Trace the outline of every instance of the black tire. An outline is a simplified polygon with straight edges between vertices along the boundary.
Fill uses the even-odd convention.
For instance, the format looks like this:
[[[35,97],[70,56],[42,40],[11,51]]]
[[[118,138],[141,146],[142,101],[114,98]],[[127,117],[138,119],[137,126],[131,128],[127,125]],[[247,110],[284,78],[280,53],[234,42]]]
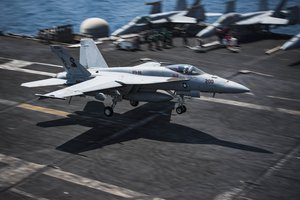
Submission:
[[[139,105],[139,101],[130,100],[130,102],[131,106],[135,107]]]
[[[183,109],[182,106],[180,106],[176,108],[176,113],[178,114],[182,114],[183,113]]]
[[[113,109],[110,107],[108,106],[104,108],[104,112],[105,116],[110,117],[113,115]]]
[[[184,114],[187,110],[186,106],[183,105],[181,106],[183,110],[183,112]]]

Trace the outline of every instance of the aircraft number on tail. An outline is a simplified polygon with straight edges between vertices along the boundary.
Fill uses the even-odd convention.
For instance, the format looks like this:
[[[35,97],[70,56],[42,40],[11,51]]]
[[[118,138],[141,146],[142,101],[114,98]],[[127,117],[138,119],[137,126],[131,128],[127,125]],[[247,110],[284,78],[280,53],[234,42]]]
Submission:
[[[205,79],[205,83],[209,85],[210,85],[214,84],[214,80],[212,79]]]

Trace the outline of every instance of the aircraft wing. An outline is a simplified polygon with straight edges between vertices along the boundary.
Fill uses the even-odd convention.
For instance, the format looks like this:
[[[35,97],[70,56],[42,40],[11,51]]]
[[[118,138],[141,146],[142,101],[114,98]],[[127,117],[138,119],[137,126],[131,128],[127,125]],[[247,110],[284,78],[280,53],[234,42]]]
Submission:
[[[197,22],[197,20],[195,18],[191,17],[189,17],[181,15],[175,15],[171,17],[170,16],[170,21],[174,23],[183,24],[188,24],[186,23],[192,24],[196,24]]]
[[[21,86],[28,87],[35,87],[50,86],[59,85],[63,85],[67,83],[67,80],[63,79],[54,78],[50,78],[48,79],[47,79],[36,81],[29,82],[21,84]]]
[[[278,18],[276,17],[267,16],[263,17],[255,17],[240,21],[235,23],[237,25],[252,25],[257,24],[274,25],[284,25],[288,24],[289,21],[286,19]]]
[[[206,12],[205,15],[207,17],[218,17],[224,15],[221,13],[210,13]]]
[[[265,17],[267,18],[263,18],[261,22],[261,24],[265,24],[276,25],[287,25],[289,22],[289,20],[280,18],[272,17]]]
[[[162,19],[155,20],[151,20],[151,23],[154,24],[161,24],[169,22],[170,21],[166,18],[162,18]]]
[[[161,24],[169,22],[180,24],[196,24],[197,22],[198,21],[194,18],[181,15],[175,15],[168,18],[166,18],[155,20],[151,20],[151,23],[154,24]]]
[[[121,84],[114,81],[110,78],[108,77],[96,76],[95,78],[76,84],[53,92],[42,95],[38,94],[37,95],[42,97],[49,98],[65,99],[66,97],[82,95],[87,92],[90,92],[100,90],[108,89],[122,86]]]
[[[48,98],[64,99],[68,97],[73,96],[84,95],[84,93],[92,92],[97,91],[108,89],[121,87],[125,85],[137,85],[154,84],[170,82],[188,80],[184,78],[171,77],[173,78],[167,77],[151,76],[147,76],[132,74],[123,73],[109,72],[103,72],[100,76],[96,76],[95,78],[85,81],[69,87],[62,89],[46,94],[42,95],[36,94],[41,97]]]

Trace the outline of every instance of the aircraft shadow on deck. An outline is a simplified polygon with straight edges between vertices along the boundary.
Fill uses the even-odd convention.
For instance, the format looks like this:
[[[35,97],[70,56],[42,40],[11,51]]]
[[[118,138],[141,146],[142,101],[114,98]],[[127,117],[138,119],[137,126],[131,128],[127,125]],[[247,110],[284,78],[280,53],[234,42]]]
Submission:
[[[291,67],[299,67],[300,65],[300,60],[289,64],[288,66]]]
[[[104,114],[95,113],[95,111],[103,111],[103,104],[96,101],[92,101],[87,103],[84,110],[71,115],[69,117],[55,120],[37,123],[37,126],[45,128],[72,125],[79,125],[89,127],[91,127],[91,129],[79,135],[56,148],[58,150],[70,153],[77,154],[96,149],[112,144],[121,143],[132,140],[136,140],[141,138],[166,142],[193,144],[198,144],[217,145],[234,149],[260,153],[273,153],[264,149],[248,145],[228,141],[219,139],[209,134],[182,125],[171,123],[170,121],[174,104],[167,103],[161,104],[148,103],[131,110],[123,114],[117,114],[116,112],[112,118],[105,117]],[[163,114],[155,113],[159,116],[149,123],[148,123],[141,127],[134,128],[127,133],[115,138],[107,140],[108,137],[127,127],[129,127],[124,124],[113,123],[123,118],[129,119],[140,113],[145,113],[144,118],[146,118],[154,114],[149,112],[149,110],[156,110],[159,112],[163,110],[168,110]]]
[[[253,32],[251,36],[249,38],[249,35],[243,36],[239,38],[238,39],[239,42],[243,44],[246,44],[260,41],[265,40],[288,40],[292,37],[291,36],[284,34],[269,32],[265,32],[259,33]]]

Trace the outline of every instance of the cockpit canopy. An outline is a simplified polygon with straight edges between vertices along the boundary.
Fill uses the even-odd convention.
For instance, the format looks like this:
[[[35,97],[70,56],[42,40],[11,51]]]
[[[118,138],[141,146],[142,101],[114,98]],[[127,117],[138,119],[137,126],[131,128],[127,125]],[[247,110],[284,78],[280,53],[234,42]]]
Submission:
[[[196,67],[191,65],[185,64],[174,64],[176,65],[171,65],[165,66],[168,68],[179,73],[186,75],[201,75],[206,73]]]
[[[238,21],[238,19],[242,16],[238,13],[229,13],[222,15],[216,22],[217,24],[228,25],[229,25],[237,21]]]

